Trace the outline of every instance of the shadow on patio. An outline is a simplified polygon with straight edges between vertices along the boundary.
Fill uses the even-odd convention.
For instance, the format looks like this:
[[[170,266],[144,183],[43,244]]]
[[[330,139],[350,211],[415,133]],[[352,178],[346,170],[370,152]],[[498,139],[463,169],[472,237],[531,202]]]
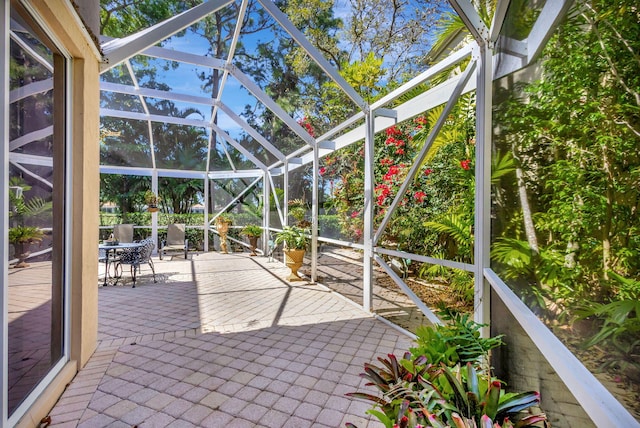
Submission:
[[[283,281],[288,269],[281,264],[241,253],[227,254],[195,254],[187,260],[178,259],[156,262],[159,283],[155,284],[144,268],[137,287],[132,289],[126,279],[124,286],[104,287],[99,290],[99,346],[89,363],[76,377],[51,413],[52,426],[113,427],[119,426],[178,427],[283,427],[337,427],[351,421],[360,427],[382,426],[366,417],[367,403],[345,397],[344,393],[362,388],[364,383],[359,376],[364,363],[390,352],[401,353],[410,346],[410,339],[370,316],[352,303],[321,286]]]

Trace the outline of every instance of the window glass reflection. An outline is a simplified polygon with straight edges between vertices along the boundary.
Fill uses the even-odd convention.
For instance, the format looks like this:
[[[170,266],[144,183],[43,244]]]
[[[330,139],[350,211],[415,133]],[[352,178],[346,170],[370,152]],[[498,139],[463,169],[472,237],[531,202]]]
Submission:
[[[8,232],[10,268],[8,275],[8,394],[9,415],[13,412],[62,356],[62,265],[61,261],[62,183],[59,165],[63,159],[64,143],[54,138],[54,115],[64,115],[63,104],[54,105],[54,71],[56,58],[48,41],[43,41],[33,29],[30,21],[13,9],[11,14],[10,56],[9,161],[9,228]]]
[[[494,90],[494,158],[495,187],[493,194],[492,267],[527,304],[610,390],[640,420],[640,276],[640,219],[638,212],[640,197],[640,128],[638,118],[638,102],[640,66],[638,62],[640,27],[630,2],[625,2],[630,9],[600,1],[596,9],[586,7],[586,1],[578,3],[551,39],[539,62],[497,81]]]

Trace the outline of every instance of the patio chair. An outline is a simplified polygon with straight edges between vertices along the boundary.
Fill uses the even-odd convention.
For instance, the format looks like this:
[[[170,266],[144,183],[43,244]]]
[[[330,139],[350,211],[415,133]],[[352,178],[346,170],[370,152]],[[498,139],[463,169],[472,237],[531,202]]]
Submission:
[[[133,242],[134,230],[134,224],[119,224],[114,226],[114,239],[122,243],[129,243]]]
[[[187,259],[188,247],[188,239],[185,238],[185,224],[169,224],[167,228],[167,238],[161,242],[159,257],[162,261],[164,253],[179,252],[184,252],[184,258]]]
[[[141,246],[136,248],[126,249],[121,253],[118,262],[119,266],[125,265],[129,265],[133,284],[132,288],[135,288],[137,276],[137,274],[140,270],[141,265],[148,264],[152,270],[154,283],[158,283],[155,276],[155,270],[151,255],[155,245],[152,239],[146,239],[139,242]]]

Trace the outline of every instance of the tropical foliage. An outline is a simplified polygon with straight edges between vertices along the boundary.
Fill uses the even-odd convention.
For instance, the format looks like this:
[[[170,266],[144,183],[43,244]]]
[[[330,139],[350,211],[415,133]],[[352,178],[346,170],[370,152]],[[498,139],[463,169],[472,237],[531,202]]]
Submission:
[[[577,2],[548,44],[539,63],[521,73],[518,84],[497,85],[495,118],[500,125],[495,140],[497,149],[511,154],[515,162],[516,178],[504,177],[496,183],[492,255],[492,267],[567,342],[574,343],[576,338],[565,333],[566,324],[577,319],[585,335],[582,346],[604,348],[607,355],[597,368],[605,368],[636,392],[640,383],[640,333],[637,300],[640,295],[640,218],[637,214],[640,200],[640,115],[640,61],[640,33],[636,1],[611,2],[596,0],[582,0]]]
[[[373,403],[373,408],[366,411],[380,420],[386,428],[453,427],[461,428],[484,427],[524,427],[545,426],[546,416],[541,413],[531,413],[532,408],[538,407],[541,398],[537,392],[507,393],[502,382],[494,377],[488,365],[489,351],[502,344],[500,338],[481,338],[476,334],[483,325],[474,323],[463,317],[456,317],[446,326],[423,326],[417,336],[418,346],[405,353],[401,359],[390,353],[386,358],[378,357],[380,365],[365,363],[363,377],[368,381],[367,385],[377,389],[377,394],[354,392],[346,395]],[[348,427],[356,427],[348,422]]]

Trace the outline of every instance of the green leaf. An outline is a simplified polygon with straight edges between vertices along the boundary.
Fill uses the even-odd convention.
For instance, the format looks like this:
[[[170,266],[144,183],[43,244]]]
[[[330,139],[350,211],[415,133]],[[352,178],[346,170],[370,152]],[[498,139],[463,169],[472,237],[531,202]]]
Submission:
[[[392,420],[386,415],[384,413],[374,409],[370,409],[365,412],[372,415],[379,419],[385,427],[386,428],[393,428],[394,422],[393,420]]]

